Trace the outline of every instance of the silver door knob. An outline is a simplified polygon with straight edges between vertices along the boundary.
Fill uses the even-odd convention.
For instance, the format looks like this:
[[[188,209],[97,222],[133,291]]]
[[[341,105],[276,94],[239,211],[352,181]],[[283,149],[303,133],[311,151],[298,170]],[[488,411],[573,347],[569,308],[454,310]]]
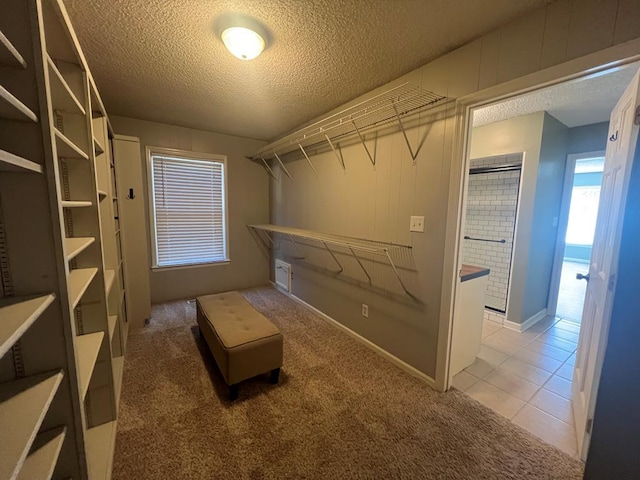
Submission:
[[[581,280],[583,279],[587,281],[588,283],[590,276],[590,274],[586,274],[577,273],[576,275],[576,279]]]

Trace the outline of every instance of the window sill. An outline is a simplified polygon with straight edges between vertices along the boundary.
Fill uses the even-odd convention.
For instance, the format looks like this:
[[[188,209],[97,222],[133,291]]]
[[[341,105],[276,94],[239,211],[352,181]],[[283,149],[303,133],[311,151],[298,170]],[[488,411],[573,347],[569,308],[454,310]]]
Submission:
[[[213,262],[193,264],[176,265],[168,266],[152,266],[151,269],[153,271],[160,271],[177,270],[199,268],[208,267],[212,267],[228,265],[232,262],[229,259],[220,261]]]

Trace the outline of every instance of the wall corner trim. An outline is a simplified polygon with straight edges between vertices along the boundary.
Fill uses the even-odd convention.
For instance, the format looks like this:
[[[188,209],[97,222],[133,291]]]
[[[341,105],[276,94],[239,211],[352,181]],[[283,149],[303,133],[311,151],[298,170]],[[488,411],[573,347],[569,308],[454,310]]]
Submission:
[[[518,332],[524,332],[532,326],[547,316],[547,308],[544,308],[526,320],[521,324],[514,322],[505,319],[503,323],[504,327]]]
[[[339,329],[360,343],[369,348],[412,376],[424,382],[431,388],[436,390],[434,379],[412,366],[370,341],[351,330],[323,312],[319,310],[293,294],[285,290],[271,281],[272,286],[285,295],[292,299],[319,316],[326,321]]]

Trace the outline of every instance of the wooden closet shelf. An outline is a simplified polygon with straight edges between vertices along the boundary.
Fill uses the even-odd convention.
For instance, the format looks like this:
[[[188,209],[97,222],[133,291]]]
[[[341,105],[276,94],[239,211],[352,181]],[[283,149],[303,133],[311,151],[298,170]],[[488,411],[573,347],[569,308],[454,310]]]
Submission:
[[[18,475],[17,480],[32,480],[49,479],[52,477],[66,433],[66,427],[60,427],[55,429],[41,434],[36,437],[29,455],[26,459]]]
[[[74,114],[85,115],[86,112],[84,107],[70,87],[60,71],[51,58],[47,54],[47,60],[50,74],[49,81],[52,98],[52,104],[54,111],[59,111]]]
[[[82,401],[85,398],[98,355],[104,336],[104,332],[98,332],[89,334],[76,336],[76,350],[78,369],[78,373],[80,384]]]
[[[76,201],[62,200],[61,204],[63,208],[76,208],[89,207],[93,205],[91,201]]]
[[[7,383],[0,384],[0,422],[4,436],[11,441],[4,441],[0,458],[0,478],[5,479],[15,478],[23,465],[32,444],[64,375],[62,371],[31,376]]]
[[[1,30],[0,32],[0,65],[14,67],[20,67],[26,69],[27,67],[27,63],[19,52],[4,34]]]
[[[94,266],[93,268],[87,268],[72,270],[68,276],[68,284],[69,296],[72,303],[72,308],[75,308],[78,304],[98,271]]]
[[[95,237],[78,237],[74,238],[64,238],[64,245],[65,257],[66,261],[70,261],[78,255],[88,247],[95,242]]]
[[[79,147],[76,145],[61,132],[56,128],[54,128],[54,132],[56,140],[56,145],[58,158],[77,159],[89,160],[88,155]]]
[[[34,162],[0,149],[0,171],[11,172],[24,172],[28,171],[38,173],[42,173],[42,166]]]
[[[55,299],[55,295],[49,294],[34,298],[32,297],[18,297],[6,298],[0,301],[0,357],[2,357],[40,316]]]
[[[0,118],[3,119],[38,122],[38,118],[35,113],[14,96],[1,85],[0,86]]]

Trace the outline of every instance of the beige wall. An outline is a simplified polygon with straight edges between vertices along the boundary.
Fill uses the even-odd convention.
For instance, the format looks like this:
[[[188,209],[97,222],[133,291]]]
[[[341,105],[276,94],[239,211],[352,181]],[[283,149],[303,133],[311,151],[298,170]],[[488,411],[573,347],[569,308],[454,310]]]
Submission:
[[[164,147],[191,151],[227,155],[228,176],[228,197],[229,251],[231,262],[225,265],[169,269],[158,269],[150,271],[151,300],[156,303],[174,299],[189,298],[199,295],[268,284],[269,278],[268,260],[245,226],[252,223],[268,223],[269,213],[267,201],[268,197],[268,176],[262,167],[244,158],[261,147],[265,142],[127,118],[115,116],[111,119],[115,133],[140,137],[145,187],[147,187],[146,146]],[[147,218],[141,219],[147,227],[147,236],[149,236],[148,207]],[[149,192],[145,191],[146,199]]]
[[[344,151],[347,167],[345,175],[331,154],[312,157],[320,174],[316,177],[302,159],[289,162],[294,178],[272,182],[271,218],[274,223],[354,235],[364,235],[382,239],[391,238],[412,244],[417,273],[412,274],[420,304],[405,304],[305,267],[296,267],[300,272],[294,276],[294,293],[347,326],[429,375],[435,377],[438,348],[446,349],[447,337],[438,339],[440,321],[449,315],[453,271],[444,271],[445,259],[452,255],[451,232],[447,230],[448,209],[457,210],[459,199],[449,177],[461,168],[463,158],[453,157],[454,141],[458,139],[461,117],[456,115],[455,106],[450,103],[444,116],[434,120],[423,115],[420,129],[411,132],[414,143],[424,137],[425,141],[414,168],[406,148],[397,134],[379,139],[376,152],[380,164],[374,173],[360,145]],[[561,0],[542,8],[451,53],[391,83],[340,107],[336,111],[408,79],[426,89],[455,98],[465,96],[640,37],[640,9],[636,0]],[[409,214],[425,215],[426,230],[425,234],[408,234]],[[366,300],[374,306],[367,321],[360,318],[359,305]],[[634,43],[633,52],[640,53]],[[581,72],[577,69],[564,74]]]

